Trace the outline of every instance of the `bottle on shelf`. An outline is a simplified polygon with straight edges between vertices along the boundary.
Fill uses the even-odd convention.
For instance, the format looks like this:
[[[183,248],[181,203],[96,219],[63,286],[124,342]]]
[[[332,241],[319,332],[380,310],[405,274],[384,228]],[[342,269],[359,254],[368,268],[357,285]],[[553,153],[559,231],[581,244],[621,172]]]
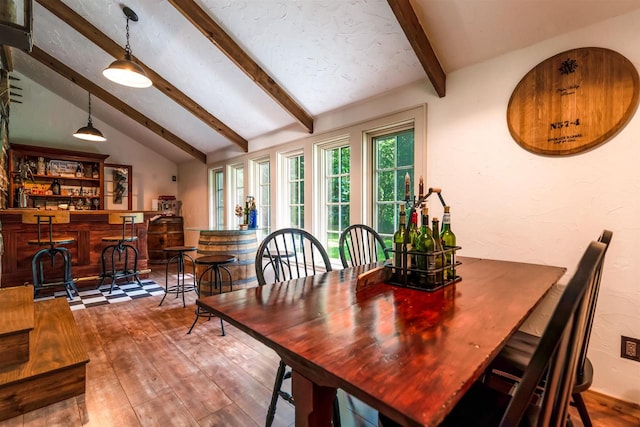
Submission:
[[[419,235],[416,242],[416,251],[418,251],[417,258],[417,266],[419,270],[418,279],[419,286],[427,288],[432,287],[435,281],[433,274],[429,274],[428,270],[432,267],[433,262],[431,253],[434,251],[435,243],[430,227],[429,229],[429,220],[428,209],[425,205],[422,210],[421,227]]]
[[[443,246],[443,249],[449,249],[456,246],[456,237],[451,228],[450,206],[444,206],[444,213],[442,223],[442,229],[439,237]],[[451,280],[455,279],[455,268],[453,268],[453,263],[455,263],[455,249],[445,253],[445,264],[447,267],[444,272],[445,274],[445,280]]]
[[[406,226],[406,220],[405,205],[400,203],[399,222],[399,227],[395,233],[393,238],[394,244],[394,261],[393,263],[396,268],[396,273],[400,275],[400,272],[403,268],[403,256],[402,251],[404,243],[405,238]]]
[[[432,230],[433,236],[438,236],[438,237],[434,237],[435,246],[434,249],[434,255],[435,281],[434,285],[439,286],[444,284],[444,273],[442,269],[444,265],[444,258],[442,245],[439,236],[439,221],[435,216],[432,220]]]
[[[51,190],[53,195],[60,195],[60,184],[58,180],[59,179],[54,179],[51,184]]]

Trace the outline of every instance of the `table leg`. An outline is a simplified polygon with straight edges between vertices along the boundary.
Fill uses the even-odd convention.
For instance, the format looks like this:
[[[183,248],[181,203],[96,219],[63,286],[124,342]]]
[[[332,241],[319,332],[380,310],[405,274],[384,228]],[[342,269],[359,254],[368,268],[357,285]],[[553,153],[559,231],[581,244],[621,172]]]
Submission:
[[[292,373],[292,392],[295,402],[295,423],[296,427],[319,427],[330,426],[332,422],[333,410],[333,404],[336,394],[336,388],[318,386],[314,383],[294,370]]]

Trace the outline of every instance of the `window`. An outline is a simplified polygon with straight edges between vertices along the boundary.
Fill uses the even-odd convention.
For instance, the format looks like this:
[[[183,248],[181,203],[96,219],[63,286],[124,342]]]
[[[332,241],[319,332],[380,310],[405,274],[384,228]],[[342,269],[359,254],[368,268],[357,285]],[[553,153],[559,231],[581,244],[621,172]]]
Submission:
[[[392,247],[392,239],[398,220],[399,205],[405,197],[405,174],[409,174],[413,190],[415,181],[414,172],[414,129],[413,128],[372,137],[373,149],[373,161],[374,169],[373,174],[374,204],[373,212],[374,220],[374,227],[384,239],[388,247]]]
[[[215,214],[214,223],[216,228],[220,229],[224,229],[224,176],[222,170],[213,170],[214,192],[214,210]]]
[[[230,189],[229,198],[233,203],[229,207],[231,214],[236,219],[235,223],[229,225],[232,227],[243,222],[245,218],[235,216],[235,207],[239,205],[244,208],[245,204],[244,172],[243,164],[237,164],[229,166],[229,175],[230,179],[228,184]]]
[[[326,235],[326,240],[322,242],[326,248],[330,258],[335,261],[339,260],[338,242],[340,234],[350,223],[350,208],[351,196],[350,165],[351,151],[348,141],[342,140],[337,143],[321,147],[320,155],[322,159],[321,175],[321,201],[322,221],[321,242]]]
[[[266,233],[270,233],[271,219],[271,204],[270,193],[271,189],[270,168],[270,163],[268,159],[256,161],[255,166],[256,198],[256,205],[258,212],[258,227],[266,229]]]
[[[304,228],[304,156],[300,154],[287,157],[287,181],[288,199],[287,203],[289,212],[289,219],[290,227]]]

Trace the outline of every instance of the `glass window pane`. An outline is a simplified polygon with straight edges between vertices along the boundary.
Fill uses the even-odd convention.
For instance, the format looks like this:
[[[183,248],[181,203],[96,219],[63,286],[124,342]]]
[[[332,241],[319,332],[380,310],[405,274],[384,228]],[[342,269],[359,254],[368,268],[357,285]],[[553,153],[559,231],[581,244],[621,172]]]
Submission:
[[[405,166],[413,166],[414,158],[414,140],[413,129],[412,131],[399,134],[398,137],[397,149],[398,153],[398,165],[396,165],[400,167]]]
[[[387,171],[383,172],[378,172],[378,182],[376,183],[377,193],[377,201],[394,201],[395,197],[395,186],[394,179],[396,175],[394,171]]]
[[[343,205],[341,211],[341,217],[339,230],[343,230],[348,226],[350,225],[350,206],[348,205]]]
[[[350,199],[350,179],[349,175],[346,175],[341,177],[341,192],[340,190],[341,195],[340,202],[345,203],[349,203]]]
[[[333,203],[337,203],[340,199],[340,177],[333,177],[328,180],[327,197],[327,201]]]
[[[376,154],[377,162],[377,167],[380,169],[387,169],[395,167],[395,148],[395,138],[391,138],[389,139],[383,139],[377,140]]]
[[[378,220],[376,226],[377,231],[381,234],[393,234],[396,228],[395,219],[395,204],[382,204],[378,206]]]

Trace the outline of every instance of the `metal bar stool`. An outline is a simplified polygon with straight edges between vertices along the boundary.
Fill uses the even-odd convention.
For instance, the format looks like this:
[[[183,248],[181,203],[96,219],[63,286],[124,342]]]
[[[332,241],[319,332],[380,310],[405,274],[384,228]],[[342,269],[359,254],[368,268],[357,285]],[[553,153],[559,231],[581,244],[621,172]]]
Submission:
[[[230,290],[232,292],[233,282],[231,273],[225,265],[236,262],[237,258],[232,255],[212,255],[198,258],[195,260],[196,265],[206,266],[206,268],[199,277],[197,290],[198,296],[203,296],[202,279],[209,272],[209,291],[204,295],[208,296],[213,295],[213,289],[218,287],[220,295],[223,291],[223,284],[221,270],[224,270],[228,274]],[[213,315],[209,312],[200,310],[200,306],[196,305],[195,312],[196,316],[187,334],[190,334],[192,330],[201,316],[207,316],[209,321]],[[220,319],[222,335],[225,336],[223,321]]]
[[[174,246],[163,248],[163,251],[167,252],[176,253],[167,260],[165,278],[165,293],[159,305],[161,306],[168,293],[175,293],[177,298],[182,293],[182,297],[183,307],[186,307],[184,292],[197,291],[195,263],[194,259],[186,252],[192,252],[198,249],[194,246]],[[192,264],[193,270],[193,285],[185,285],[185,257],[189,258]],[[169,265],[175,262],[177,266],[176,284],[171,286],[170,286],[168,281]]]
[[[72,277],[72,258],[71,253],[68,248],[59,246],[72,243],[76,240],[72,237],[53,237],[53,224],[70,223],[70,216],[68,211],[50,211],[45,213],[41,212],[28,212],[22,214],[22,223],[27,224],[37,224],[37,239],[29,240],[27,244],[41,246],[49,246],[39,250],[32,258],[32,269],[34,289],[34,296],[36,296],[40,289],[49,286],[64,285],[66,292],[70,300],[74,298],[72,292],[79,294]],[[62,268],[63,281],[53,282],[45,282],[45,270],[43,260],[43,256],[50,257],[51,269],[55,268],[55,259],[59,254],[62,258],[63,263]],[[43,225],[48,227],[48,237],[43,236],[41,228]]]
[[[109,293],[112,293],[114,285],[118,279],[133,277],[142,288],[142,284],[139,278],[138,261],[138,250],[134,245],[126,243],[136,242],[138,238],[135,234],[135,223],[143,223],[143,213],[140,212],[136,213],[109,213],[108,220],[109,224],[122,224],[122,235],[102,237],[102,241],[108,243],[116,242],[105,247],[101,253],[102,269],[101,278],[98,287],[102,286],[107,278],[111,279]],[[106,262],[110,258],[110,265]],[[117,269],[120,262],[121,268]],[[116,253],[118,256],[116,261]]]

